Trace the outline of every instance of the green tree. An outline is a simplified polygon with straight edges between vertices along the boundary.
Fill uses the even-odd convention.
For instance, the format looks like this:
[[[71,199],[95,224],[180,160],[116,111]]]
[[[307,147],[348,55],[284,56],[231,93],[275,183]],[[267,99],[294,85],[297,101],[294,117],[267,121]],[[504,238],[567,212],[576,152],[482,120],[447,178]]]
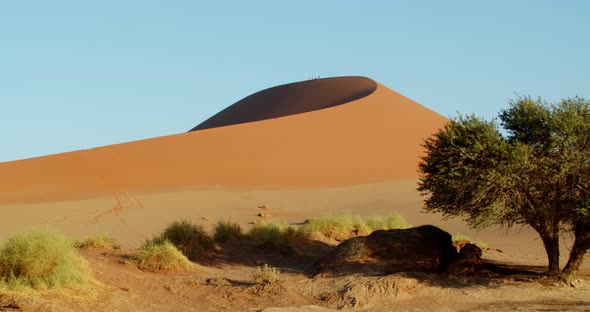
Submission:
[[[590,184],[590,102],[580,98],[567,99],[555,104],[548,104],[525,96],[510,102],[510,107],[499,114],[501,125],[507,135],[503,135],[498,123],[471,116],[459,116],[451,121],[443,128],[425,141],[426,154],[419,165],[421,174],[418,189],[425,197],[425,211],[442,213],[444,217],[463,217],[471,227],[479,228],[494,225],[509,227],[516,225],[529,225],[540,235],[548,256],[548,273],[560,274],[559,255],[559,238],[562,230],[574,233],[575,239],[568,263],[562,272],[566,277],[573,276],[581,263],[584,255],[590,248]]]

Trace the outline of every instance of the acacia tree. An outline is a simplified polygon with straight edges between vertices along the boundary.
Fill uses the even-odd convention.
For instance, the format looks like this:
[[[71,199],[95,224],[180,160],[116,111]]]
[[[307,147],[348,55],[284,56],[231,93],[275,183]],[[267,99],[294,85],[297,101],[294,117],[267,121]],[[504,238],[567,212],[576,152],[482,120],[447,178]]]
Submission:
[[[564,184],[563,203],[567,214],[565,222],[568,230],[573,232],[575,240],[571,250],[569,259],[563,271],[564,276],[569,278],[576,272],[583,260],[584,254],[590,250],[590,103],[580,98],[563,100],[560,104],[552,106],[553,116],[552,120],[554,132],[555,149],[560,155],[561,166],[564,172],[562,179]]]
[[[510,107],[499,114],[501,124],[507,135],[503,135],[497,123],[472,116],[459,116],[451,121],[443,128],[425,141],[426,154],[419,165],[421,174],[418,189],[425,197],[425,211],[442,213],[445,218],[461,216],[472,227],[478,228],[494,225],[509,227],[520,224],[530,226],[540,235],[548,256],[548,273],[560,274],[559,255],[560,230],[571,231],[576,237],[569,260],[563,272],[568,277],[576,272],[590,246],[590,187],[589,182],[590,162],[590,102],[577,98],[564,100],[554,105],[524,97],[510,102]]]

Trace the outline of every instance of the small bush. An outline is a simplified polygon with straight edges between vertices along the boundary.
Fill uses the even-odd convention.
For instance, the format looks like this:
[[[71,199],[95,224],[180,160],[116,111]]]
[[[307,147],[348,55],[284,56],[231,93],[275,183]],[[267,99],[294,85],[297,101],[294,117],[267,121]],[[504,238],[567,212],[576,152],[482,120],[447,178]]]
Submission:
[[[164,240],[163,242],[157,243],[150,243],[143,246],[136,258],[138,262],[138,268],[149,271],[172,270],[186,270],[190,268],[192,264],[170,241]]]
[[[213,240],[205,231],[202,226],[194,224],[190,221],[186,220],[181,220],[173,223],[164,230],[161,235],[147,242],[144,245],[165,243],[163,241],[169,241],[181,251],[185,255],[190,259],[194,259],[203,253],[211,250],[214,246]]]
[[[11,289],[23,287],[40,288],[47,288],[85,284],[94,281],[90,274],[87,263],[77,252],[70,240],[56,232],[45,230],[32,230],[12,237],[0,248],[0,286]]]
[[[238,239],[242,237],[243,233],[242,229],[240,225],[236,223],[227,222],[219,221],[214,227],[214,233],[213,237],[216,242],[224,242]]]
[[[254,286],[257,293],[265,292],[269,290],[281,282],[280,275],[280,271],[277,269],[265,263],[263,267],[257,267],[256,271],[253,275],[254,282]]]
[[[74,245],[76,248],[85,249],[101,248],[108,249],[120,249],[120,245],[115,242],[112,238],[105,234],[98,234],[98,235],[81,240],[75,242]]]

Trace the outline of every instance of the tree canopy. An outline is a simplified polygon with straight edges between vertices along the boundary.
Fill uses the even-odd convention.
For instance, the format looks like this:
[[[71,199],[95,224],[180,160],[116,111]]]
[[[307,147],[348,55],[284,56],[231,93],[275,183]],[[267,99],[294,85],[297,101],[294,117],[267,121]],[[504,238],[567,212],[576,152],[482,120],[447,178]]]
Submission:
[[[445,218],[461,217],[472,227],[479,228],[494,225],[509,227],[519,224],[531,226],[540,236],[548,255],[548,271],[552,274],[560,274],[559,255],[559,236],[564,232],[572,232],[575,238],[569,260],[562,272],[567,278],[575,273],[582,261],[584,255],[590,248],[590,102],[578,97],[561,100],[557,103],[550,103],[528,97],[520,97],[509,102],[509,108],[498,113],[500,124],[471,115],[467,116],[459,115],[448,122],[444,127],[424,142],[426,153],[419,166],[420,174],[418,189],[425,197],[425,211],[442,213]]]

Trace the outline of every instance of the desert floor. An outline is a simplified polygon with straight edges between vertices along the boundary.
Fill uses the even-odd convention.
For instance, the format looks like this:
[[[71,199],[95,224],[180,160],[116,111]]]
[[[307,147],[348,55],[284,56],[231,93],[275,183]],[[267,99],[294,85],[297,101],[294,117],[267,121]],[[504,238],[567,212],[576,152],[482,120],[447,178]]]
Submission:
[[[41,299],[24,300],[15,304],[23,311],[258,311],[322,311],[326,309],[348,309],[374,311],[589,311],[590,304],[590,262],[587,258],[573,287],[542,276],[546,259],[542,244],[529,228],[470,230],[459,220],[442,221],[440,215],[421,213],[421,199],[415,192],[415,179],[353,186],[318,189],[264,190],[213,188],[154,193],[121,193],[110,196],[81,201],[4,205],[1,210],[11,219],[0,232],[0,240],[31,226],[56,228],[75,239],[105,232],[123,245],[121,250],[86,250],[82,253],[89,261],[95,276],[103,285],[93,296],[76,299],[49,291],[43,294]],[[199,260],[192,272],[152,273],[138,270],[131,258],[141,243],[157,234],[171,222],[185,218],[208,227],[220,220],[238,222],[245,228],[258,219],[261,204],[270,207],[270,220],[298,224],[310,217],[347,212],[352,214],[385,216],[398,211],[411,225],[434,224],[452,234],[461,233],[486,243],[490,249],[483,254],[486,261],[508,268],[505,273],[471,277],[451,277],[433,274],[398,274],[383,276],[310,277],[307,269],[315,260],[328,252],[334,245],[312,243],[295,256],[272,251],[262,251],[247,243],[221,245],[215,252]],[[256,267],[268,263],[280,269],[283,282],[271,290],[257,294],[251,283]],[[562,266],[568,253],[566,240],[562,250]]]
[[[81,251],[101,285],[89,295],[84,291],[80,296],[49,291],[43,292],[41,297],[10,301],[8,297],[0,297],[0,311],[3,304],[7,310],[38,311],[323,311],[346,310],[379,311],[586,311],[590,308],[590,283],[586,282],[590,276],[586,270],[571,286],[539,274],[544,268],[539,266],[519,265],[512,262],[513,254],[491,250],[485,252],[484,257],[488,263],[504,263],[504,274],[491,273],[483,276],[453,277],[436,274],[414,273],[400,273],[384,276],[347,275],[336,277],[311,277],[305,270],[315,257],[331,247],[311,244],[302,254],[286,256],[277,251],[261,250],[253,244],[240,242],[222,244],[215,252],[197,261],[194,268],[188,272],[166,273],[153,273],[139,270],[131,259],[136,251],[96,249]],[[259,291],[252,284],[255,268],[262,263],[270,263],[281,270],[281,282],[272,288]]]

